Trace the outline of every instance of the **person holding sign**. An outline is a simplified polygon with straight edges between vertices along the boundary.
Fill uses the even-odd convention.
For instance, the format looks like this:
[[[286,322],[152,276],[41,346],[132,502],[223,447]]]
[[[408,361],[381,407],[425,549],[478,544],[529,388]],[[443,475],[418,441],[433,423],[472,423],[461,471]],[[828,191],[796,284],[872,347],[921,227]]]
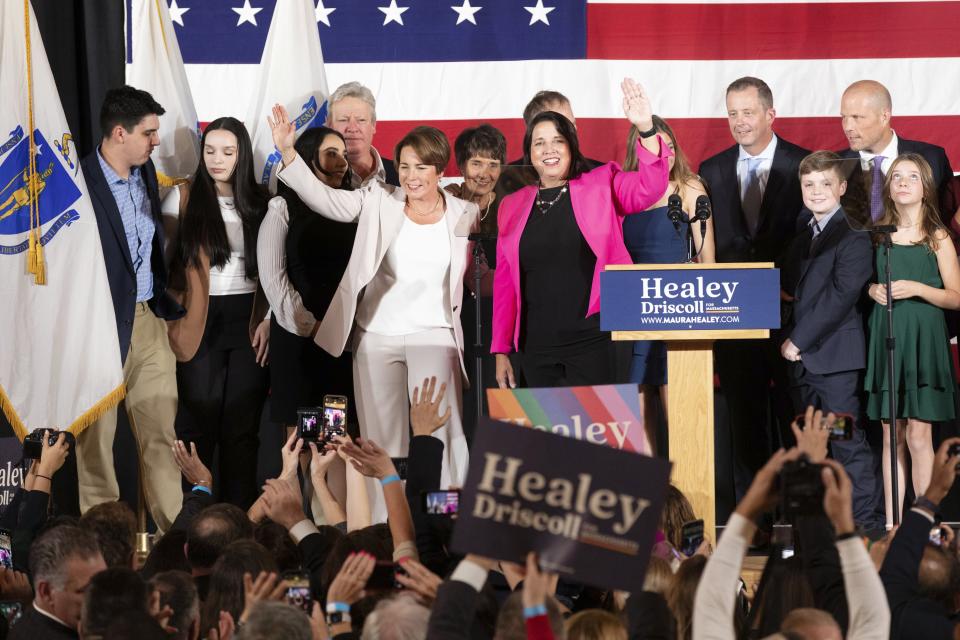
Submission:
[[[622,222],[625,212],[643,212],[666,190],[671,153],[653,126],[651,103],[642,87],[629,77],[622,82],[624,115],[640,132],[636,148],[639,170],[627,172],[614,162],[590,170],[580,150],[575,126],[564,116],[551,110],[540,113],[530,122],[524,140],[525,163],[533,166],[539,181],[504,198],[498,213],[499,231],[495,277],[492,353],[496,354],[496,380],[501,388],[517,386],[508,353],[516,351],[526,382],[533,387],[568,386],[615,382],[615,349],[608,336],[599,330],[600,274],[607,264],[631,264],[623,239]]]

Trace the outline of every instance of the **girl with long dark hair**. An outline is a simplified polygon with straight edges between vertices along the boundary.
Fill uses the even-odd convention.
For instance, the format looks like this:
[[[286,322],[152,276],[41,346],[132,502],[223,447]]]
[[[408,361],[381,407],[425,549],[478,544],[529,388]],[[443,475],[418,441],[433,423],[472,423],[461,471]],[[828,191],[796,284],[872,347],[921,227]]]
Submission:
[[[269,334],[268,304],[258,284],[257,237],[267,207],[268,193],[254,178],[252,146],[244,125],[233,117],[224,117],[209,123],[201,139],[201,160],[190,184],[178,187],[166,200],[165,215],[179,223],[173,246],[172,284],[180,293],[188,315],[168,326],[171,346],[178,360],[177,372],[179,404],[175,428],[179,439],[192,443],[204,464],[211,468],[214,451],[219,453],[219,499],[247,509],[257,497],[256,476],[259,422],[270,379],[266,370]]]

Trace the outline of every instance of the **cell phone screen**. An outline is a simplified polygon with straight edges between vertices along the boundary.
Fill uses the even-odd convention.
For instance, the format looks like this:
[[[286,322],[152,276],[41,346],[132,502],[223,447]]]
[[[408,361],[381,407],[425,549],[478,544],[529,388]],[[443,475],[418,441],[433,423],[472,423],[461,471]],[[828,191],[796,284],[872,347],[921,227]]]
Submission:
[[[298,437],[308,441],[317,441],[321,438],[322,425],[320,421],[320,411],[316,408],[298,409],[298,416],[297,433]]]
[[[457,513],[458,509],[460,494],[458,490],[447,491],[424,492],[424,513],[431,515],[452,515]]]
[[[288,585],[285,596],[287,603],[302,610],[308,614],[312,614],[312,595],[309,583],[309,578],[306,574],[296,573],[283,576]]]
[[[13,564],[12,559],[11,535],[9,531],[4,529],[0,529],[0,566],[7,568],[12,568]]]
[[[696,520],[684,524],[681,530],[681,553],[688,557],[693,556],[704,540],[704,524],[703,520]]]
[[[853,416],[844,414],[836,415],[836,420],[830,428],[830,434],[829,438],[832,440],[850,440],[852,437],[854,424],[854,420]]]
[[[347,398],[343,396],[328,395],[324,397],[324,432],[327,439],[335,435],[340,436],[346,435],[347,413]]]

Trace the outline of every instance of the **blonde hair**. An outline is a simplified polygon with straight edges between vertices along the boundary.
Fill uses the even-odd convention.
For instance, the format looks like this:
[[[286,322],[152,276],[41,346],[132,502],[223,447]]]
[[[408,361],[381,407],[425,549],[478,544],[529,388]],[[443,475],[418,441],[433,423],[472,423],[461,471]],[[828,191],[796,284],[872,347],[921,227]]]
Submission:
[[[627,640],[628,636],[624,626],[618,617],[611,613],[598,609],[588,609],[575,614],[568,619],[565,624],[567,636],[567,640]]]

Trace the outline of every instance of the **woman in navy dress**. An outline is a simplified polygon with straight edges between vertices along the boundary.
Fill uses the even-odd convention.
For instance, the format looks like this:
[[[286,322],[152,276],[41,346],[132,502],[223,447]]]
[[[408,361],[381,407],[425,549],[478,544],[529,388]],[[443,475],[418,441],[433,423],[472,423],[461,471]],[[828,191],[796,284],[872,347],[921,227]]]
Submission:
[[[654,126],[674,153],[669,162],[670,169],[668,185],[661,198],[648,209],[645,215],[625,216],[623,224],[624,242],[635,264],[659,264],[682,263],[687,259],[688,227],[682,224],[678,231],[667,217],[667,203],[669,196],[676,194],[681,197],[684,211],[693,219],[697,197],[707,193],[700,178],[692,171],[684,154],[677,144],[675,134],[669,125],[659,116],[653,116]],[[664,414],[667,408],[667,391],[666,344],[661,341],[635,341],[630,371],[630,382],[639,384],[643,405],[645,430],[652,449],[657,450],[653,419],[653,400],[659,392]],[[701,239],[698,223],[692,227],[698,263],[716,262],[712,219],[706,222],[706,235]],[[636,169],[637,161],[634,149],[638,133],[636,126],[631,128],[627,144],[627,153],[623,170],[631,171]]]

